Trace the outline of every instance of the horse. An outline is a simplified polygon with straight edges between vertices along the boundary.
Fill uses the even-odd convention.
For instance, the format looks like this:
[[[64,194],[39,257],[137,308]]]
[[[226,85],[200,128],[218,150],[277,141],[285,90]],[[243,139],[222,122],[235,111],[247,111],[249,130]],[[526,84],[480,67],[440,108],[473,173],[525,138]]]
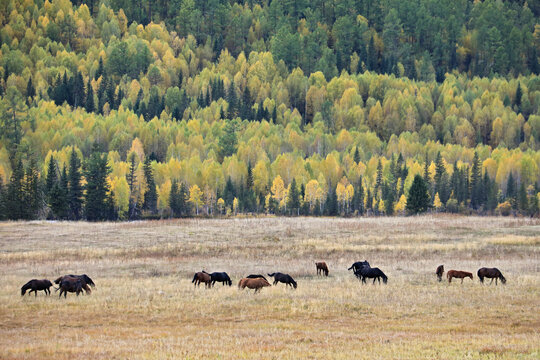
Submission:
[[[380,279],[382,278],[384,284],[386,284],[388,280],[388,277],[378,268],[364,267],[359,270],[360,271],[355,272],[355,275],[362,280],[362,283],[366,283],[366,278],[373,278],[373,283],[374,285],[376,280],[380,283]]]
[[[60,298],[63,293],[65,298],[66,298],[67,292],[72,292],[77,294],[78,297],[81,292],[83,292],[83,285],[82,287],[83,282],[80,278],[66,277],[62,280],[61,280],[59,288],[60,292],[59,296]]]
[[[453,270],[451,270],[447,272],[447,274],[448,282],[451,283],[452,278],[460,278],[462,284],[464,278],[469,277],[470,277],[472,281],[473,277],[472,273],[463,271]]]
[[[490,284],[492,284],[493,280],[494,278],[497,286],[497,279],[501,280],[502,284],[506,284],[506,280],[505,278],[500,271],[496,268],[485,268],[485,267],[478,270],[477,274],[482,284],[484,282],[484,278],[491,278],[491,280]]]
[[[326,263],[324,262],[316,262],[317,275],[321,275],[324,273],[325,276],[328,276],[329,271]]]
[[[257,274],[251,274],[246,277],[247,278],[253,278],[251,279],[257,278],[261,278],[267,281],[267,280],[263,275]]]
[[[211,283],[212,287],[214,286],[215,282],[221,282],[223,286],[224,285],[228,284],[230,287],[232,284],[232,282],[230,278],[226,272],[214,272],[208,275],[212,276],[211,277]],[[203,271],[204,273],[209,274],[207,273]]]
[[[27,290],[30,289],[29,294],[33,291],[35,292],[35,296],[37,297],[37,291],[44,291],[46,295],[50,295],[50,289],[53,285],[52,284],[49,280],[45,279],[40,280],[34,279],[30,280],[26,284],[21,287],[21,296],[24,296]]]
[[[439,265],[436,270],[436,274],[439,282],[443,281],[442,280],[442,277],[444,273],[444,265]]]
[[[359,270],[364,267],[370,267],[370,265],[368,261],[366,260],[362,261],[364,262],[360,261],[356,262],[352,264],[352,266],[347,270],[353,270],[353,272],[357,272]]]
[[[297,288],[297,284],[294,280],[290,275],[277,272],[276,273],[268,274],[268,276],[273,277],[274,277],[274,280],[273,285],[275,285],[279,282],[285,283],[287,287],[289,285],[292,287]]]
[[[192,283],[194,283],[194,286],[199,286],[201,282],[205,284],[205,287],[209,288],[211,285],[211,276],[208,274],[204,272],[196,272],[193,278]]]
[[[92,290],[91,290],[90,286],[95,288],[95,284],[91,278],[85,274],[80,275],[76,275],[70,274],[69,275],[65,275],[58,278],[53,282],[59,285],[64,278],[80,279],[81,280],[82,288],[88,295],[91,294]]]
[[[271,286],[269,282],[266,279],[262,278],[244,278],[239,281],[238,287],[243,290],[246,286],[250,289],[255,289],[255,293],[256,293],[262,289],[263,287],[267,287]]]

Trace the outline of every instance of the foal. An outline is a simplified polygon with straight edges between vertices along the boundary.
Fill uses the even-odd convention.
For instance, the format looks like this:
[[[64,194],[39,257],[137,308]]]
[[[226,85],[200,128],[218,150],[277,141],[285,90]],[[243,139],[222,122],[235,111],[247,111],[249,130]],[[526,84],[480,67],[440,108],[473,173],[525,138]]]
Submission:
[[[453,270],[451,270],[447,272],[447,276],[449,283],[450,283],[453,277],[456,278],[460,278],[462,284],[464,278],[469,277],[470,277],[472,281],[473,277],[472,273],[463,271]]]

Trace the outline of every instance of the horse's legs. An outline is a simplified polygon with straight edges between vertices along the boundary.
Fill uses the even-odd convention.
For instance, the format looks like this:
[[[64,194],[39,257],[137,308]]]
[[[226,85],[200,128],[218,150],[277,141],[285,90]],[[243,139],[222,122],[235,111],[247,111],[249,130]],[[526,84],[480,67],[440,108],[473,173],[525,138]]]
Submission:
[[[279,282],[277,280],[274,280],[273,284],[274,286]]]
[[[495,278],[496,286],[497,284],[497,282],[498,278]]]
[[[448,282],[451,283],[452,277],[450,277],[452,276],[448,277]]]
[[[461,283],[463,283],[464,278],[461,278]]]
[[[494,278],[492,278],[490,284],[490,286],[493,282]]]

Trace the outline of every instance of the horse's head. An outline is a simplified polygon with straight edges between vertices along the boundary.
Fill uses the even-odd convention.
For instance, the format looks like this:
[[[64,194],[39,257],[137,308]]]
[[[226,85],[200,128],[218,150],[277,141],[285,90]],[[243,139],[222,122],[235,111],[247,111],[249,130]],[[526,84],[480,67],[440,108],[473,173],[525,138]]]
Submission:
[[[93,287],[95,287],[95,285],[91,278],[89,278],[86,274],[82,274],[84,275],[81,275],[81,277],[86,283],[87,284]]]
[[[506,282],[506,278],[501,274],[499,278],[504,285]]]
[[[232,286],[232,281],[229,279],[227,282],[229,286]]]
[[[54,281],[54,283],[59,285],[63,278],[63,276],[62,276],[58,278]]]

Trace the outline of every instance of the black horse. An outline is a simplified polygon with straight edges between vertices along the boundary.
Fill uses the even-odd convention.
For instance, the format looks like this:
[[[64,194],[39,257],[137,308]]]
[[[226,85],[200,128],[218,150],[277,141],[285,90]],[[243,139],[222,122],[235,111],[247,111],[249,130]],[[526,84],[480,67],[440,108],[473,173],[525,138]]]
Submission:
[[[232,284],[232,282],[230,278],[226,272],[214,272],[210,274],[211,280],[211,285],[214,286],[215,282],[221,282],[223,286],[224,285],[228,284],[230,287]],[[208,274],[204,270],[203,273],[204,273]]]
[[[61,280],[59,288],[60,292],[59,296],[60,298],[63,293],[65,298],[66,298],[67,292],[69,292],[76,293],[78,297],[80,293],[83,292],[83,285],[82,287],[83,281],[79,278],[66,277],[62,280]]]
[[[277,273],[268,274],[268,276],[273,277],[274,277],[274,280],[273,285],[275,285],[279,282],[285,283],[287,287],[288,284],[292,287],[297,288],[297,284],[296,282],[290,275],[281,273],[279,272],[275,272]]]
[[[368,267],[369,269],[370,265],[369,262],[366,260],[362,261],[359,261],[352,264],[352,266],[347,270],[351,270],[352,269],[355,273],[364,267]]]
[[[497,280],[499,280],[504,284],[506,283],[506,279],[502,274],[499,269],[495,268],[480,268],[477,273],[481,283],[485,282],[484,281],[484,278],[491,278],[491,280],[490,285],[493,281],[494,278],[497,286]]]
[[[383,283],[386,284],[388,279],[388,277],[378,268],[364,267],[359,270],[360,271],[355,272],[355,275],[362,280],[363,283],[366,283],[366,278],[373,278],[373,283],[374,285],[377,279],[380,285],[380,278],[384,279],[383,280]]]
[[[27,290],[30,289],[29,294],[33,291],[35,292],[35,296],[37,297],[37,291],[44,291],[46,295],[50,295],[50,289],[53,285],[52,284],[49,280],[45,279],[41,280],[40,280],[35,279],[31,280],[21,287],[21,296],[24,296]]]
[[[246,277],[247,278],[261,278],[267,281],[267,280],[263,275],[257,274],[251,274]]]

